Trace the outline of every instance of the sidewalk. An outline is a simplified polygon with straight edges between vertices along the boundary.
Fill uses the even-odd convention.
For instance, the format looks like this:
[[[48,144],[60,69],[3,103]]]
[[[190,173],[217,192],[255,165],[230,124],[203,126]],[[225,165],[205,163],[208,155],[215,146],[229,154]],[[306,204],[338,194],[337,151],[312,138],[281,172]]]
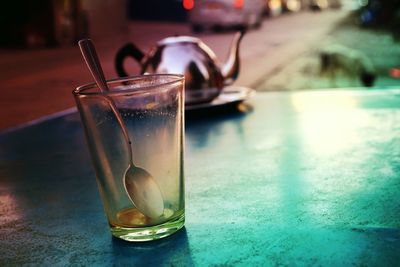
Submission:
[[[320,71],[320,60],[318,52],[328,45],[341,45],[355,50],[366,56],[372,62],[377,78],[373,86],[381,88],[397,88],[400,84],[400,79],[391,76],[390,72],[394,68],[400,68],[400,50],[399,41],[395,39],[389,30],[369,28],[367,27],[363,28],[359,26],[354,16],[349,16],[327,34],[318,42],[313,43],[307,50],[297,56],[288,64],[283,64],[270,72],[262,82],[257,85],[257,89],[261,91],[294,91],[307,89],[344,88],[354,89],[356,87],[365,88],[359,77],[339,70],[335,76],[323,75]]]
[[[2,96],[0,100],[0,131],[12,127],[70,108],[75,105],[71,92],[78,85],[93,81],[85,65],[77,46],[60,48],[23,51],[0,50],[0,68],[2,88]],[[265,78],[265,74],[285,62],[289,62],[297,55],[305,51],[307,47],[316,42],[346,16],[346,11],[327,11],[318,13],[304,12],[296,14],[289,14],[265,20],[261,29],[248,31],[241,45],[241,72],[236,84],[255,88]],[[172,23],[156,23],[131,21],[127,32],[119,33],[111,40],[94,40],[107,78],[116,77],[113,62],[116,51],[128,41],[133,41],[146,52],[157,41],[163,38],[174,35],[192,35],[201,38],[217,55],[220,60],[224,62],[234,32],[192,34],[188,25]],[[128,69],[133,75],[139,73],[139,67],[136,62],[127,60]],[[295,40],[302,40],[300,46]]]

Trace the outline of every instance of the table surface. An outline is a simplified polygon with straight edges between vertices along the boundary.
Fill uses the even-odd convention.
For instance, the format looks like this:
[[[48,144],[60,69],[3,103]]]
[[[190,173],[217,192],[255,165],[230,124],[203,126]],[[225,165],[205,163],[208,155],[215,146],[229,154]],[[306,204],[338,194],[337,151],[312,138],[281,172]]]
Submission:
[[[128,243],[111,237],[96,185],[95,177],[78,115],[74,113],[1,134],[0,141],[0,265],[134,265],[138,266],[157,265],[177,266],[206,265],[326,265],[332,266],[355,265],[399,265],[400,258],[400,90],[365,91],[331,91],[284,93],[258,93],[243,106],[248,111],[209,115],[186,121],[185,177],[186,181],[186,227],[171,237],[149,243]]]

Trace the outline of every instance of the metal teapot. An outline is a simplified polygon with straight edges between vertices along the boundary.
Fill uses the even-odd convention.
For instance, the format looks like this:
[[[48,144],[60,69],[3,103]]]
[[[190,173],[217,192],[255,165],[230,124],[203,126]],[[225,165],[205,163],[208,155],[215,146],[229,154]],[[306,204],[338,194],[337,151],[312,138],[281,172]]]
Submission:
[[[117,52],[115,60],[115,67],[118,75],[122,77],[129,76],[125,70],[123,65],[124,61],[127,57],[133,57],[141,66],[141,74],[148,73],[166,73],[183,74],[185,77],[185,101],[186,105],[205,103],[210,101],[219,95],[224,86],[231,84],[238,76],[239,72],[239,44],[245,32],[237,32],[234,36],[226,62],[220,68],[215,54],[211,49],[198,38],[186,36],[169,37],[159,41],[146,55],[132,43],[128,43]]]

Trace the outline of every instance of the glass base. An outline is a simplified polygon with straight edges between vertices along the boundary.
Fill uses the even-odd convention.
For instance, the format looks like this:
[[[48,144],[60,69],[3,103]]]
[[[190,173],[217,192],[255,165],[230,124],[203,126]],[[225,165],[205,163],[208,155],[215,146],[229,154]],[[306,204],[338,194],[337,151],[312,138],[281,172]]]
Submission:
[[[116,237],[127,241],[134,242],[150,241],[166,237],[171,235],[180,229],[184,226],[185,218],[184,212],[182,215],[172,220],[159,225],[146,227],[142,228],[131,228],[115,226],[111,226],[111,231],[112,235]]]

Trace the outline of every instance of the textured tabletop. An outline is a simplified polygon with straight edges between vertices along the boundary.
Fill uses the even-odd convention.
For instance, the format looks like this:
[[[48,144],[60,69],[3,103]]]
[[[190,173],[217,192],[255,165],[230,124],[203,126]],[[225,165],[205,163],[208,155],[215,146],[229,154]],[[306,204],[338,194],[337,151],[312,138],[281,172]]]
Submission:
[[[74,113],[16,130],[2,133],[0,139],[0,266],[16,265],[96,265],[150,266],[233,265],[317,265],[332,266],[355,265],[394,266],[400,264],[400,90],[367,91],[330,91],[287,93],[258,93],[243,106],[246,111],[220,114],[209,114],[203,118],[189,119],[186,124],[185,178],[186,182],[186,227],[168,239],[145,243],[128,243],[111,237],[101,203],[78,115]]]

